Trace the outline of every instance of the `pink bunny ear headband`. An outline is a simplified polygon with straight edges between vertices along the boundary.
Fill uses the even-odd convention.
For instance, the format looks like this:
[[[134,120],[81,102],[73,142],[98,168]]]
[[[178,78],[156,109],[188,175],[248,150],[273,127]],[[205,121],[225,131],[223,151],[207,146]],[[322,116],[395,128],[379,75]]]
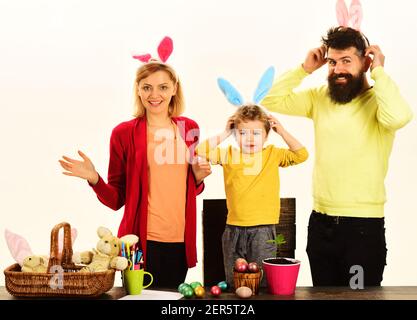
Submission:
[[[33,254],[32,250],[27,240],[22,236],[18,234],[12,232],[5,228],[5,236],[6,242],[12,256],[21,267],[23,264],[23,260],[28,256]],[[63,253],[62,252],[63,246],[63,233],[61,228],[59,235],[58,241],[59,249],[59,254]],[[71,239],[73,244],[77,236],[77,229],[71,227]]]
[[[338,0],[336,4],[336,14],[339,25],[345,27],[349,27],[359,31],[361,26],[363,15],[362,8],[361,4],[359,0],[352,0],[349,10],[348,10],[344,0]]]
[[[363,13],[362,6],[359,0],[352,0],[349,9],[349,11],[344,0],[337,0],[336,7],[336,14],[339,25],[343,27],[355,29],[356,31],[360,32],[368,45],[369,47],[369,41],[365,35],[360,30],[363,17]]]
[[[139,55],[133,55],[133,58],[145,63],[151,62],[154,61],[156,62],[161,61],[163,64],[167,61],[171,54],[173,50],[173,42],[171,38],[166,36],[161,41],[157,49],[158,55],[160,59],[153,58],[150,53]]]

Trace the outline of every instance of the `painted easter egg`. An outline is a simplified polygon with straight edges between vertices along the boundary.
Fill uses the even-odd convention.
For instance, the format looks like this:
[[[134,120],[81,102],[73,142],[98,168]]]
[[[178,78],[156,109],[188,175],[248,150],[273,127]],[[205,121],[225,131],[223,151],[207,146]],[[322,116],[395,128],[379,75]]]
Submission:
[[[196,286],[198,287],[194,288],[194,294],[195,294],[197,298],[203,298],[205,295],[205,289],[201,286]]]
[[[210,291],[212,295],[217,297],[218,296],[221,294],[221,288],[218,286],[212,286]]]
[[[199,282],[193,282],[189,284],[191,285],[190,286],[194,289],[199,286],[201,286],[203,285]]]
[[[218,283],[217,286],[220,287],[221,291],[224,292],[228,289],[229,286],[227,282],[226,281],[222,281]]]
[[[259,272],[259,267],[257,263],[256,262],[252,262],[248,264],[248,271],[252,273],[256,273]]]
[[[238,272],[242,272],[242,273],[247,271],[248,267],[248,263],[245,259],[241,258],[237,258],[239,259],[236,259],[234,265],[234,269]]]
[[[181,293],[184,288],[190,285],[186,283],[181,283],[178,287],[178,291]]]
[[[235,293],[239,298],[246,299],[251,297],[252,295],[252,291],[249,287],[243,286],[236,289]]]
[[[189,285],[188,287],[184,287],[182,291],[182,293],[185,298],[189,298],[193,297],[194,293],[194,291]]]

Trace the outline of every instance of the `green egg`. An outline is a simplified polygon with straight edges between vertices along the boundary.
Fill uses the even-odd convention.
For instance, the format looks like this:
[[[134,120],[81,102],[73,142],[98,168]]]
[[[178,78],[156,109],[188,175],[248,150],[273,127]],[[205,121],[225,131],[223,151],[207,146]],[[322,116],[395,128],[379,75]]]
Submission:
[[[182,292],[182,294],[183,294],[185,298],[189,298],[193,297],[194,293],[194,290],[189,286],[187,287],[185,287]]]
[[[181,283],[178,287],[178,291],[181,293],[184,288],[190,285],[186,283]]]
[[[187,284],[188,285],[183,286],[181,289],[180,293],[184,295],[185,290],[186,290],[190,291],[188,290],[194,291],[191,287],[191,286]]]
[[[199,282],[192,282],[190,285],[192,289],[194,289],[199,286],[203,287],[201,286],[203,285]]]

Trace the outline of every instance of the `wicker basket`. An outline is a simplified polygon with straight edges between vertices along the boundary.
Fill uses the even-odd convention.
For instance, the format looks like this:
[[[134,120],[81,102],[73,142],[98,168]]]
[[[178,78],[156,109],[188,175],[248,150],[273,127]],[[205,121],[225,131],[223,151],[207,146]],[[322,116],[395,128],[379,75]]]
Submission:
[[[259,289],[260,283],[262,279],[263,274],[261,269],[259,272],[255,273],[248,273],[238,272],[234,271],[234,288],[236,289],[242,286],[244,286],[249,287],[252,291],[252,295],[255,295],[259,293]]]
[[[96,297],[110,290],[114,286],[115,270],[111,269],[104,272],[84,273],[77,272],[83,267],[75,265],[72,261],[72,247],[70,227],[68,223],[64,222],[55,226],[51,233],[51,238],[50,257],[48,267],[49,273],[31,273],[21,272],[21,268],[19,264],[15,264],[9,267],[4,270],[6,289],[12,295],[20,297]],[[64,248],[62,252],[62,259],[59,259],[58,250],[58,233],[61,228],[64,228]],[[60,274],[52,272],[51,267],[56,267],[54,269],[62,268],[64,272]]]

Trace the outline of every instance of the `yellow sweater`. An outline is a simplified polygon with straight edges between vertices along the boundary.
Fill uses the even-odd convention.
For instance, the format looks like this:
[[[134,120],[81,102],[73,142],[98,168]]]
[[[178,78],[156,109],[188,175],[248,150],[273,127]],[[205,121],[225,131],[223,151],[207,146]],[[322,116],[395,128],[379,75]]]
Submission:
[[[224,181],[228,214],[226,223],[231,225],[240,226],[252,226],[270,224],[275,224],[279,222],[280,204],[280,188],[278,167],[285,167],[303,162],[307,159],[308,154],[305,148],[294,151],[275,147],[271,145],[265,147],[262,151],[252,154],[243,154],[237,149],[230,146],[226,149],[216,147],[210,149],[208,139],[199,145],[196,150],[199,156],[204,157],[213,164],[218,164],[222,165],[224,173]]]
[[[308,74],[301,66],[296,69],[286,73],[276,81],[268,95],[261,103],[269,110],[290,115],[304,116],[312,119],[314,123],[315,137],[315,160],[313,176],[313,188],[314,210],[331,215],[361,217],[383,217],[386,199],[384,181],[387,172],[389,156],[391,152],[396,130],[402,127],[410,121],[412,117],[411,109],[402,97],[396,85],[386,73],[382,67],[375,68],[371,73],[371,77],[375,82],[374,87],[366,91],[346,105],[333,104],[328,95],[327,86],[305,90],[297,93],[292,92]]]

